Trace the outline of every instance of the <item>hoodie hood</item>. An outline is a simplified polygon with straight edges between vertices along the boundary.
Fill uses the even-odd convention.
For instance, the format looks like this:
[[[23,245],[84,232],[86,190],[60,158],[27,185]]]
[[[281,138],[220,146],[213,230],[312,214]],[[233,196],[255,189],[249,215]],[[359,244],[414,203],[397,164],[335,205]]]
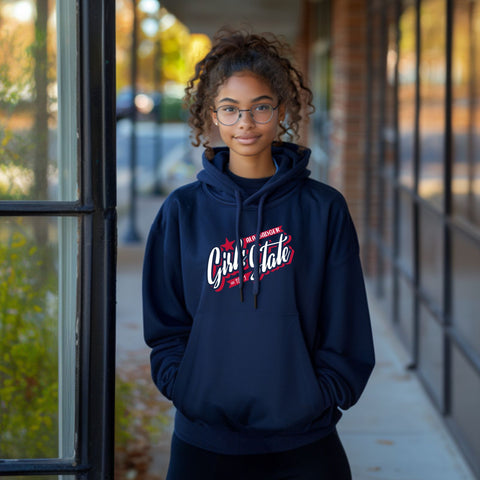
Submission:
[[[262,197],[267,196],[271,200],[281,197],[296,186],[299,181],[308,177],[310,172],[307,167],[311,151],[307,148],[285,142],[281,144],[272,146],[272,156],[279,170],[255,193],[246,198],[242,190],[226,173],[229,161],[229,147],[220,147],[214,148],[214,158],[209,161],[203,153],[203,170],[199,172],[197,177],[216,198],[225,203],[237,204],[237,192],[241,194],[243,206],[258,204]]]
[[[197,178],[213,196],[223,203],[235,205],[236,209],[236,246],[240,258],[242,258],[242,250],[240,226],[241,222],[242,209],[249,206],[257,206],[257,221],[255,241],[254,278],[253,294],[255,309],[260,288],[259,277],[259,240],[263,218],[263,207],[266,201],[272,201],[285,195],[311,174],[307,167],[311,150],[295,144],[284,142],[277,145],[272,145],[272,157],[278,169],[276,173],[257,191],[251,195],[247,195],[244,191],[227,173],[229,158],[229,147],[218,147],[214,149],[214,158],[210,161],[203,153],[203,170],[199,172]],[[240,298],[243,303],[243,262],[239,262],[239,280]]]

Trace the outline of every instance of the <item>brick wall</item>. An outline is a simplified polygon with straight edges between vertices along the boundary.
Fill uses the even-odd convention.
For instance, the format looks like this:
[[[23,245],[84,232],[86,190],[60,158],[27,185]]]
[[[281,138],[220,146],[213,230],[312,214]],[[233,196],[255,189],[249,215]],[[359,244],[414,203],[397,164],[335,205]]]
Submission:
[[[330,183],[341,191],[346,198],[359,235],[359,240],[363,240],[363,226],[365,191],[366,93],[366,79],[367,75],[366,50],[367,0],[332,0],[332,60],[333,74],[332,97],[332,152],[330,178]]]

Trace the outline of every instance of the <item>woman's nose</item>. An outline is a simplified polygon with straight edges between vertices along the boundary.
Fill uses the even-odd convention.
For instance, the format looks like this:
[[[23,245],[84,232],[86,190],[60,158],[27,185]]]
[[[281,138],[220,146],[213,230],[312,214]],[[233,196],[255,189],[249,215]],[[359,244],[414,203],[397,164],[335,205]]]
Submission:
[[[250,126],[255,124],[252,113],[249,109],[245,111],[240,111],[239,114],[239,124],[245,124]]]

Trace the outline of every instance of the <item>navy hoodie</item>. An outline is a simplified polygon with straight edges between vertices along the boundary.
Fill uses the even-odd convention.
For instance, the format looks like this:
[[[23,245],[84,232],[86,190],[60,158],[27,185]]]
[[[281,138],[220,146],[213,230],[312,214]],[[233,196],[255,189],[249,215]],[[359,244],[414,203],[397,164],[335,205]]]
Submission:
[[[278,171],[252,195],[228,174],[228,148],[218,148],[212,161],[205,159],[197,181],[176,190],[165,200],[151,228],[145,254],[143,278],[144,333],[146,342],[151,348],[152,377],[158,388],[176,407],[175,434],[185,442],[210,451],[227,454],[253,454],[289,450],[315,441],[332,432],[341,415],[340,409],[350,408],[361,395],[374,365],[372,336],[356,233],[344,199],[334,188],[308,178],[307,166],[310,150],[293,144],[284,143],[271,149]]]

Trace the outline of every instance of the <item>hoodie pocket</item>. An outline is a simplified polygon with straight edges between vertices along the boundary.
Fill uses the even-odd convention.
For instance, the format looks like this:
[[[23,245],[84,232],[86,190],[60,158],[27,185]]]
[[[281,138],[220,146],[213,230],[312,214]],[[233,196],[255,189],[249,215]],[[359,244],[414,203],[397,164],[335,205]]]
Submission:
[[[237,429],[247,429],[263,431],[300,431],[322,414],[319,386],[301,330],[298,315],[271,314],[256,312],[253,316],[236,312],[226,316],[201,314],[195,319],[183,360],[180,365],[173,391],[173,402],[182,413],[192,420],[199,420],[211,425],[222,425]]]

